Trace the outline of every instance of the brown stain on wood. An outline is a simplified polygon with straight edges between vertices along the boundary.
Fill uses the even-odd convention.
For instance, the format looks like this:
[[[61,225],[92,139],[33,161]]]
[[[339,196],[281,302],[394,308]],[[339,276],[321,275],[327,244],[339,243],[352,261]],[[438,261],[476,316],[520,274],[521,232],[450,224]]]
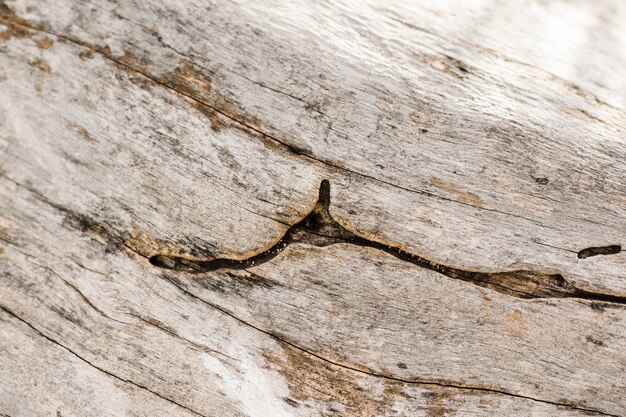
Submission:
[[[483,300],[481,303],[480,308],[479,306],[482,321],[486,321],[490,319],[491,319],[492,299],[488,296],[485,294],[481,294]]]
[[[444,72],[456,78],[461,79],[465,78],[471,71],[470,67],[459,59],[446,55],[441,56],[428,56],[425,58],[425,62],[432,67],[436,69]]]
[[[261,123],[259,119],[253,116],[248,115],[238,109],[231,103],[224,100],[220,97],[214,97],[209,101],[199,100],[194,96],[189,97],[183,96],[188,103],[202,114],[208,118],[214,131],[219,132],[227,128],[232,128],[242,131],[248,135],[258,136],[261,129]],[[214,92],[213,96],[217,96]]]
[[[13,242],[13,239],[9,233],[8,228],[6,227],[0,226],[0,240],[7,242]]]
[[[6,24],[7,26],[0,34],[0,41],[6,42],[12,39],[28,39],[32,38],[35,34],[35,32],[25,27],[18,25],[14,25],[10,24],[11,20],[6,15],[2,13],[2,3],[0,3],[0,23]],[[19,22],[19,19],[15,19],[15,20]]]
[[[192,252],[195,250],[187,249],[182,244],[175,242],[170,242],[159,239],[147,232],[138,228],[137,226],[133,226],[133,230],[123,233],[121,238],[125,247],[130,249],[126,251],[129,256],[136,258],[140,256],[142,261],[149,257],[155,253],[160,253],[163,251],[171,251],[180,254],[180,256],[193,256]]]
[[[84,59],[93,59],[95,55],[95,51],[94,51],[90,49],[85,49],[87,50],[83,50],[78,54],[79,58]]]
[[[30,64],[39,71],[39,75],[35,79],[34,88],[37,93],[41,93],[43,89],[44,76],[51,74],[51,68],[49,64],[42,58],[38,58]]]
[[[549,79],[559,85],[563,88],[569,93],[577,96],[583,99],[588,103],[597,106],[604,104],[599,98],[592,93],[584,89],[580,86],[576,84],[561,78],[551,73],[548,78]]]
[[[210,78],[199,71],[189,62],[182,62],[172,71],[162,77],[162,81],[178,91],[183,92],[191,96],[202,94],[207,94],[211,92],[211,86],[212,82]]]
[[[51,38],[45,37],[44,38],[36,40],[35,41],[37,47],[43,50],[47,50],[47,49],[51,48],[54,43],[54,42]]]
[[[482,208],[486,205],[483,200],[476,194],[472,192],[462,190],[453,184],[444,181],[436,177],[430,177],[430,184],[444,191],[455,196],[458,200],[462,202],[473,206]]]
[[[0,34],[0,42],[5,42],[14,39],[31,39],[37,32],[28,27],[26,20],[18,17],[14,10],[9,7],[4,1],[0,0],[0,24],[7,26]]]
[[[406,383],[390,380],[380,381],[383,385],[382,393],[379,397],[365,390],[359,382],[365,377],[344,369],[338,368],[285,344],[281,344],[283,354],[278,354],[273,351],[265,351],[263,355],[268,366],[277,370],[284,376],[290,391],[288,404],[312,402],[325,405],[326,409],[323,415],[337,417],[349,415],[356,417],[367,417],[379,415],[387,415],[393,408],[394,404],[408,397],[405,391]],[[337,404],[341,405],[343,410],[337,409]]]
[[[588,112],[582,109],[576,108],[562,108],[561,111],[565,113],[573,116],[583,121],[588,122],[597,122],[602,121],[596,117],[592,115]]]
[[[442,388],[435,388],[433,394],[429,396],[431,400],[430,406],[427,412],[426,417],[445,417],[448,410],[447,409],[444,404],[449,390]]]
[[[150,68],[150,63],[127,52],[121,56],[113,56],[110,50],[94,46],[90,47],[118,63],[118,67],[130,74],[132,82],[143,88],[149,88],[154,85],[160,85],[173,91],[199,112],[209,119],[212,129],[217,132],[227,128],[233,128],[243,131],[249,135],[258,135],[262,125],[259,119],[244,112],[228,100],[224,99],[212,86],[212,81],[207,72],[186,61],[182,61],[171,71],[164,74],[154,74]]]
[[[422,133],[426,133],[427,129],[428,129],[432,126],[432,122],[431,121],[427,116],[422,113],[418,111],[413,111],[409,114],[410,120],[422,129]]]
[[[73,130],[83,137],[84,139],[88,140],[92,140],[92,139],[87,129],[80,125],[76,124],[71,124],[70,126],[72,130]]]
[[[506,331],[511,335],[520,338],[526,338],[528,335],[528,324],[521,311],[515,310],[506,315],[506,322],[507,320]]]
[[[42,58],[38,58],[33,62],[32,66],[43,72],[47,74],[51,74],[51,68],[49,64],[43,59]]]

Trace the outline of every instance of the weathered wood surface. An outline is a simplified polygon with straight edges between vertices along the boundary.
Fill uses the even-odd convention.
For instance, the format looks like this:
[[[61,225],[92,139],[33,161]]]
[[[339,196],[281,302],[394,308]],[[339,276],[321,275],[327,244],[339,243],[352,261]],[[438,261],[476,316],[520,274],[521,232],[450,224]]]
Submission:
[[[323,416],[626,415],[626,251],[626,148],[626,4],[620,1],[454,2],[399,1],[313,2],[4,0],[0,8],[0,415],[11,416]],[[323,178],[330,182],[330,201],[317,198]]]

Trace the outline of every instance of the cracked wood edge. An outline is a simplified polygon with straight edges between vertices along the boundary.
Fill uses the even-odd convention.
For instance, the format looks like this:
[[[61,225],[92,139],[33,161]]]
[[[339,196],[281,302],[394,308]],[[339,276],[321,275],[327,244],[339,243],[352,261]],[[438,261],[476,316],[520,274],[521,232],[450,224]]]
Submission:
[[[284,322],[279,320],[290,300],[315,289],[319,282],[351,271],[317,270],[326,260],[360,258],[369,273],[357,281],[361,268],[343,280],[358,287],[404,270],[396,261],[364,249],[291,247],[269,264],[236,274],[210,273],[200,279],[181,274],[164,276],[180,289],[188,286],[252,332],[248,333],[220,315],[213,319],[187,299],[163,290],[163,278],[146,260],[157,252],[185,256],[247,256],[281,235],[308,211],[320,179],[329,177],[339,192],[331,214],[344,226],[371,240],[400,244],[431,259],[452,260],[469,269],[521,269],[563,271],[577,286],[618,296],[623,293],[624,253],[580,259],[580,250],[623,244],[623,164],[623,101],[609,64],[602,71],[606,88],[582,78],[571,81],[566,67],[494,45],[489,23],[474,44],[446,28],[445,13],[418,4],[412,12],[398,4],[363,3],[364,10],[342,24],[359,34],[336,46],[345,53],[329,58],[327,47],[309,48],[347,14],[341,5],[319,9],[294,4],[281,16],[265,5],[224,3],[202,11],[157,2],[152,10],[127,1],[112,10],[105,3],[28,1],[2,2],[2,55],[7,58],[0,77],[0,147],[3,151],[2,204],[3,278],[2,307],[64,345],[107,372],[157,393],[153,412],[133,405],[139,398],[133,388],[110,388],[120,414],[170,414],[160,402],[170,399],[199,414],[246,415],[470,415],[508,412],[539,415],[599,413],[621,415],[624,362],[623,310],[601,302],[522,303],[495,295],[492,301],[503,314],[489,320],[482,315],[489,305],[466,311],[462,302],[452,303],[452,313],[479,320],[469,344],[479,356],[436,369],[425,366],[442,359],[432,347],[420,358],[395,345],[381,352],[381,342],[393,342],[395,337],[360,334],[359,321],[377,322],[381,318],[350,304],[351,290],[319,292],[322,301],[347,296],[345,316],[352,319],[326,334],[297,307]],[[71,397],[90,407],[69,406],[66,398],[31,403],[53,413],[85,413],[98,405],[88,401],[87,385],[73,384]],[[571,31],[584,12],[608,20],[602,6],[554,4],[541,9],[545,16],[562,16]],[[485,172],[475,172],[470,165],[437,156],[472,154],[462,140],[481,136],[494,155],[476,154],[476,161],[490,164]],[[402,314],[381,310],[384,321],[440,339],[441,329],[402,321]],[[452,284],[425,273],[417,273],[422,295]],[[389,22],[429,35],[417,41],[407,36],[400,47],[385,42],[403,32]],[[26,380],[5,378],[6,400],[25,395]],[[493,100],[496,91],[514,104],[496,115],[480,105]],[[509,359],[514,367],[530,360],[521,382],[502,371]],[[463,285],[453,290],[475,303],[484,293]],[[310,288],[279,280],[308,272]],[[554,363],[552,348],[564,349],[564,340],[573,349]],[[540,324],[566,310],[567,318],[548,328]],[[539,162],[566,155],[559,169]],[[522,230],[525,236],[498,237],[499,230]],[[506,355],[476,349],[483,345],[506,348]],[[443,343],[451,351],[465,335],[461,333]],[[68,381],[68,376],[48,371],[48,381]],[[502,155],[522,157],[513,167],[503,162]],[[54,385],[47,385],[31,399],[54,393]],[[236,34],[232,46],[221,42],[230,29]],[[13,415],[37,413],[23,403]],[[623,36],[623,26],[612,22],[615,40]],[[60,368],[85,372],[68,359]],[[302,28],[316,27],[315,18],[324,22],[318,34]],[[411,314],[433,314],[409,303]],[[548,334],[529,341],[522,336],[539,331]],[[262,16],[274,22],[273,32],[264,29]],[[469,7],[459,14],[471,20],[476,10]],[[25,331],[7,323],[9,336]],[[520,41],[517,25],[505,33]],[[545,374],[557,379],[555,386],[544,385]],[[478,104],[463,94],[480,91]],[[253,396],[272,399],[264,409]],[[375,291],[355,297],[369,303]],[[374,68],[365,78],[355,67]],[[50,347],[34,344],[44,358]],[[574,171],[578,183],[563,182]],[[296,29],[286,16],[305,24]],[[536,12],[520,13],[522,23]],[[387,151],[378,143],[397,143]],[[624,60],[617,48],[611,59]],[[367,52],[364,62],[352,53]],[[559,146],[564,137],[573,150]],[[205,25],[206,19],[229,25]],[[618,3],[612,15],[623,15]],[[299,71],[284,74],[294,64]],[[421,146],[409,146],[416,136]]]

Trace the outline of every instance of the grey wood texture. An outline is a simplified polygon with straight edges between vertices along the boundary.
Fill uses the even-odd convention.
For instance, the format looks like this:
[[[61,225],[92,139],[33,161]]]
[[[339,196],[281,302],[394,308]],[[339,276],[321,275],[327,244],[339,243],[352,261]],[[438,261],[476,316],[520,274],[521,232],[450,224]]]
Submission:
[[[626,415],[626,250],[626,65],[626,3],[619,1],[328,1],[3,0],[0,11],[0,416],[492,416],[547,416]]]

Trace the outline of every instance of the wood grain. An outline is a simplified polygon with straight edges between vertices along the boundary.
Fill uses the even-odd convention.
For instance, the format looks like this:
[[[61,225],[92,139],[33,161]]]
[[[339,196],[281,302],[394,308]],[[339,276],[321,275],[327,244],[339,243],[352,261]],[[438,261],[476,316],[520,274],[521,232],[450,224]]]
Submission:
[[[626,198],[626,6],[619,1],[351,1],[334,4],[327,2],[12,0],[0,4],[0,415],[11,416],[327,416],[626,415]],[[330,201],[317,201],[323,179],[330,183]]]

